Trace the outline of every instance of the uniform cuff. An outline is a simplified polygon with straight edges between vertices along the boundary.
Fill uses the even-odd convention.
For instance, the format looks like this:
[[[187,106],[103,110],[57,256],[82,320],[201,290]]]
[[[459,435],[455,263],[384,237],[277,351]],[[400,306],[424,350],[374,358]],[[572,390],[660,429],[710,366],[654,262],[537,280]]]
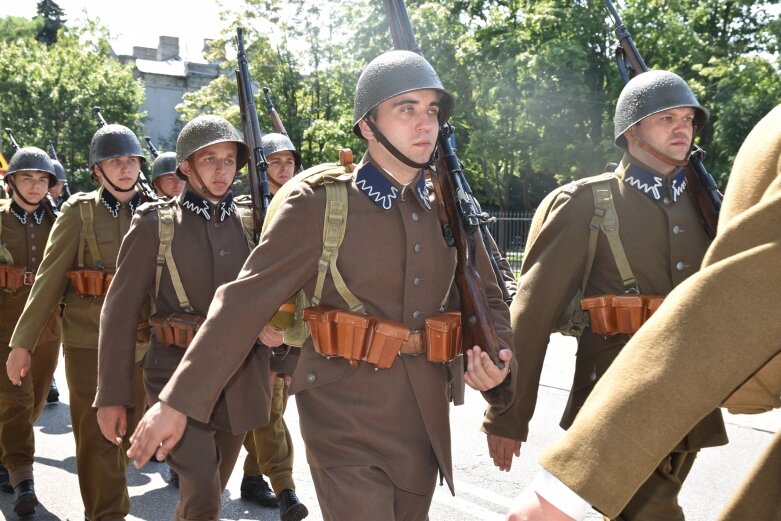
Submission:
[[[532,489],[555,507],[576,521],[583,521],[591,510],[591,505],[583,499],[547,470],[542,467],[538,466],[538,470],[535,475],[532,485]]]

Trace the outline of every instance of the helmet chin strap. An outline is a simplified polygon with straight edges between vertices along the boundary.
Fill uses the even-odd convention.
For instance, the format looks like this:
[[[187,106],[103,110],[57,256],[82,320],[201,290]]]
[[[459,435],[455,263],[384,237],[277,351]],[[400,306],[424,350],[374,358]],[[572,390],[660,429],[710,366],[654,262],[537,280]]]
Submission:
[[[395,147],[390,142],[377,127],[370,117],[364,119],[377,140],[397,159],[406,165],[417,169],[421,169],[429,167],[433,164],[437,148],[436,146],[427,162],[423,163],[419,163],[414,161],[403,154]]]
[[[225,194],[222,196],[217,195],[210,191],[204,182],[193,162],[190,162],[189,164],[193,173],[195,178],[201,186],[199,188],[207,197],[219,201]],[[230,186],[229,185],[229,190],[232,186],[234,180],[235,182],[235,174]]]
[[[101,165],[98,162],[95,166],[99,169],[102,175],[102,179],[103,179],[115,190],[121,193],[125,193],[129,192],[134,191],[138,182],[138,175],[136,180],[130,188],[126,189],[122,189],[112,182],[103,169]]]
[[[683,167],[688,164],[688,159],[679,160],[665,154],[652,146],[638,137],[631,127],[626,133],[627,137],[630,139],[641,148],[656,158],[671,166]]]
[[[6,178],[12,189],[14,194],[25,204],[29,206],[36,206],[41,203],[33,203],[27,200],[21,193],[14,183],[13,178],[9,176]]]

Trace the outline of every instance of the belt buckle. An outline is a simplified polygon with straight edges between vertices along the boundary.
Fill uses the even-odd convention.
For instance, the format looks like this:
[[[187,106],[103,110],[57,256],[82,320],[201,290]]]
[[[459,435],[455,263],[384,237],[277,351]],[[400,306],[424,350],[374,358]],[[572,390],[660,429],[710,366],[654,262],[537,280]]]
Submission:
[[[27,271],[24,274],[23,284],[29,286],[33,285],[35,278],[35,272]]]

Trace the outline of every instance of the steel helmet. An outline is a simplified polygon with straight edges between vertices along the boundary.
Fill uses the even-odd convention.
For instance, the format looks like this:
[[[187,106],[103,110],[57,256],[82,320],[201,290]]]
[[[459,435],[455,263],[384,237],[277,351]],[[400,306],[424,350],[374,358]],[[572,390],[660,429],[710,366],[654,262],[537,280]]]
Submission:
[[[155,160],[152,166],[151,179],[153,181],[163,175],[175,173],[177,167],[176,156],[176,152],[163,152]]]
[[[57,181],[54,164],[46,152],[40,148],[34,147],[23,147],[16,151],[9,162],[6,175],[10,175],[22,171],[42,171],[49,174],[49,181],[48,186],[52,187]]]
[[[266,158],[272,154],[283,151],[288,151],[292,152],[295,162],[295,169],[298,170],[301,165],[301,157],[289,137],[280,133],[269,133],[262,136],[261,141],[263,152]]]
[[[180,170],[182,163],[195,152],[213,144],[225,142],[234,142],[238,145],[237,156],[237,171],[246,166],[249,156],[249,148],[238,132],[225,118],[214,115],[201,115],[191,120],[182,128],[177,139],[176,148],[176,172],[179,177],[186,180],[186,176]]]
[[[92,139],[90,147],[89,160],[89,166],[92,167],[98,163],[105,160],[117,157],[125,156],[138,157],[143,164],[146,160],[139,141],[135,134],[128,127],[118,124],[110,124],[104,126],[97,130]]]

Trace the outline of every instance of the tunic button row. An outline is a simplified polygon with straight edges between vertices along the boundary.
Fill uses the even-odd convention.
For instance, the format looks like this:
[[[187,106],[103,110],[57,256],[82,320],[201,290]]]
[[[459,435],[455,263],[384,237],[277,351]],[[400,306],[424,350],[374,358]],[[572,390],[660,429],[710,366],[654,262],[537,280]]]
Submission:
[[[686,266],[683,261],[678,261],[676,264],[676,268],[678,271],[682,271],[684,270]]]
[[[413,280],[413,284],[414,286],[418,286],[420,285],[422,281],[420,277],[415,277]]]
[[[421,317],[422,315],[421,311],[417,310],[415,311],[414,311],[412,315],[414,319],[417,319]]]
[[[422,250],[422,246],[420,243],[416,243],[414,246],[414,252],[416,253],[420,253]]]
[[[412,212],[411,215],[412,220],[416,222],[419,221],[419,216],[416,212]]]
[[[681,233],[682,230],[679,225],[676,225],[672,227],[673,234],[677,235],[677,234]]]

